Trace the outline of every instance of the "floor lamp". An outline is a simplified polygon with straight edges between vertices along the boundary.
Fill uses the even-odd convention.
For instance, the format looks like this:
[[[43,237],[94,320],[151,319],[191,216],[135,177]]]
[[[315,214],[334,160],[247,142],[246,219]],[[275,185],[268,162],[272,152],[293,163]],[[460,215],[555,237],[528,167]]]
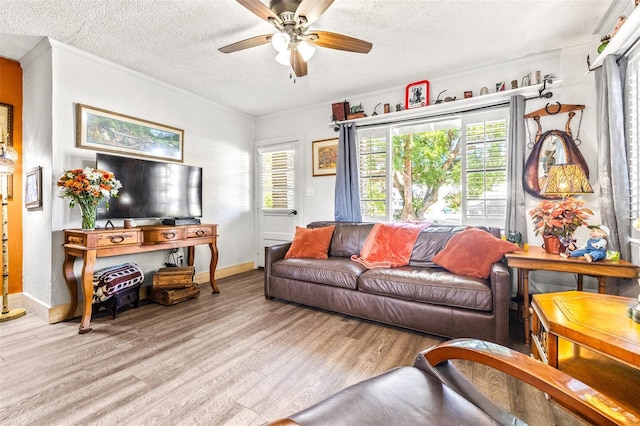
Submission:
[[[18,158],[16,150],[2,141],[0,144],[0,171],[2,190],[2,261],[3,265],[2,284],[2,293],[3,301],[2,312],[0,316],[0,322],[14,319],[25,315],[25,309],[19,308],[10,310],[8,306],[8,278],[9,274],[8,259],[8,176],[13,174],[15,167],[15,163]]]

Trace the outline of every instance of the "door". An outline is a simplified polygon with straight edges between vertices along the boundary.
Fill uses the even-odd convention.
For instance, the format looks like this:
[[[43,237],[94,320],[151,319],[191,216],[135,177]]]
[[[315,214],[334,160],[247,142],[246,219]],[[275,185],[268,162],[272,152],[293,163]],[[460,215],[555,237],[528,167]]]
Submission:
[[[301,204],[300,187],[300,176],[298,164],[298,142],[294,141],[280,144],[259,146],[257,152],[258,174],[258,198],[257,202],[258,220],[258,250],[256,264],[260,267],[264,266],[265,247],[291,241],[295,233],[295,227],[300,224],[301,217],[299,204]]]

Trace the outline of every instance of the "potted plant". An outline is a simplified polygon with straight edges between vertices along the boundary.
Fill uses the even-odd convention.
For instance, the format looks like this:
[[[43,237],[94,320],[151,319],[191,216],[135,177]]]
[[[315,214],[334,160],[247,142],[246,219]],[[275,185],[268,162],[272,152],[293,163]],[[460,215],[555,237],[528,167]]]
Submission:
[[[583,225],[588,225],[586,220],[589,215],[594,215],[591,210],[583,207],[584,201],[570,197],[560,200],[541,200],[536,207],[532,209],[529,213],[533,221],[535,235],[542,234],[544,241],[544,247],[547,252],[554,254],[558,254],[565,251],[567,246],[572,242],[574,233],[576,229]]]

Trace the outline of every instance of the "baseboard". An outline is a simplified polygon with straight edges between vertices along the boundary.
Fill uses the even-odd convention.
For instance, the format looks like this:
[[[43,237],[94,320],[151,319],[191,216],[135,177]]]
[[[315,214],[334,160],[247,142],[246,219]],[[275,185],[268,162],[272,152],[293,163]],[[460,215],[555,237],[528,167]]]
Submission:
[[[216,268],[215,279],[220,279],[235,275],[256,269],[255,262],[252,261],[238,264],[223,268]],[[194,279],[198,284],[207,283],[210,281],[209,277],[209,273],[205,271],[206,272],[197,273]]]
[[[69,303],[50,307],[24,293],[9,294],[9,306],[15,308],[24,308],[30,313],[51,324],[64,321],[65,317],[70,305]],[[256,269],[255,262],[251,261],[222,268],[216,268],[215,278],[220,279]],[[209,282],[209,273],[205,271],[200,273],[195,274],[194,281],[201,284]],[[140,299],[146,299],[149,291],[149,285],[141,287]],[[78,317],[82,315],[82,303],[79,303],[74,316]]]

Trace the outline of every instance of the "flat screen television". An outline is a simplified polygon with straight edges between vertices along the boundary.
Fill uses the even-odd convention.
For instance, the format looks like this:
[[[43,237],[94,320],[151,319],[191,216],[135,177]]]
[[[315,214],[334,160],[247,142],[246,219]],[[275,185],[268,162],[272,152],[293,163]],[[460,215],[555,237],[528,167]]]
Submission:
[[[98,208],[98,218],[103,219],[128,218],[140,219],[147,218],[193,218],[202,216],[202,168],[180,164],[146,160],[98,153],[96,162],[97,168],[112,172],[122,185],[117,197],[109,200],[109,211],[102,203]]]

